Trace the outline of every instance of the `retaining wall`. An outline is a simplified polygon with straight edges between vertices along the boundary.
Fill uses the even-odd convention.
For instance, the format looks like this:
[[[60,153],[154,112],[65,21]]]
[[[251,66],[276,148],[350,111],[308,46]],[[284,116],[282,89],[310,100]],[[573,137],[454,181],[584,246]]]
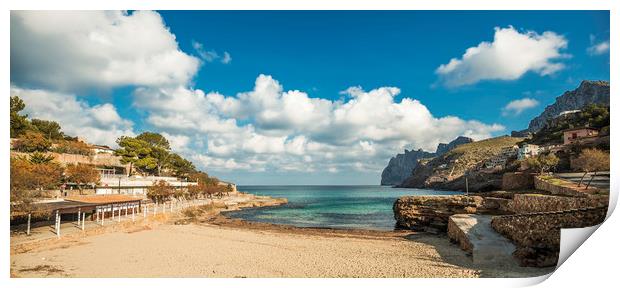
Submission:
[[[605,195],[589,195],[586,197],[574,197],[558,196],[534,194],[517,194],[513,196],[512,206],[511,207],[514,213],[519,214],[523,213],[548,212],[570,210],[581,208],[590,208],[607,206],[609,202],[609,197]]]
[[[560,229],[565,228],[578,228],[587,227],[599,224],[604,221],[607,210],[607,206],[602,207],[579,209],[556,212],[534,213],[499,216],[494,217],[491,222],[492,227],[501,234],[513,241],[518,247],[514,255],[520,261],[522,266],[530,266],[543,267],[556,265],[560,248]]]

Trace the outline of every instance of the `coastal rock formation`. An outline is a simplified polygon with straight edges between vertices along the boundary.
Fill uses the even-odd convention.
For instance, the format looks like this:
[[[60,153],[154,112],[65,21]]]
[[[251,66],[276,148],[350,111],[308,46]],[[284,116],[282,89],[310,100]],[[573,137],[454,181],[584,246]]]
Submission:
[[[472,138],[467,137],[463,136],[459,136],[454,140],[448,143],[449,144],[442,143],[438,144],[435,154],[435,156],[440,156],[455,148],[460,145],[474,142]]]
[[[500,155],[503,148],[512,147],[524,139],[518,138],[503,136],[460,145],[444,154],[428,161],[422,162],[414,169],[412,173],[399,187],[408,188],[426,188],[446,190],[459,190],[464,191],[468,186],[470,192],[499,190],[502,186],[502,174],[484,171],[484,164],[487,160]]]
[[[588,104],[603,104],[609,106],[610,104],[610,83],[607,81],[590,81],[586,80],[581,82],[580,86],[576,89],[572,91],[568,91],[556,98],[555,102],[545,108],[544,112],[537,117],[531,120],[526,131],[531,132],[536,132],[542,128],[548,120],[560,115],[562,112],[576,110],[580,109]]]
[[[426,158],[431,158],[435,156],[435,153],[426,152],[420,149],[416,151],[412,150],[412,151],[405,150],[405,154],[397,154],[395,157],[391,158],[388,164],[384,169],[381,175],[381,185],[397,185],[401,183],[405,179],[410,176],[413,169],[417,166],[418,160]]]
[[[422,159],[426,159],[440,156],[460,145],[473,142],[473,139],[468,137],[460,136],[454,140],[447,144],[441,142],[438,146],[435,153],[427,152],[420,149],[416,151],[414,150],[408,151],[406,149],[404,154],[397,154],[395,157],[391,158],[388,164],[384,169],[381,176],[381,185],[399,185],[410,176],[415,167],[418,165],[418,161]]]
[[[435,232],[445,232],[447,228],[449,217],[455,214],[470,214],[477,213],[483,206],[483,198],[479,196],[467,196],[457,195],[455,196],[407,196],[398,198],[393,206],[393,211],[396,222],[396,228],[403,229],[409,229],[417,231]]]

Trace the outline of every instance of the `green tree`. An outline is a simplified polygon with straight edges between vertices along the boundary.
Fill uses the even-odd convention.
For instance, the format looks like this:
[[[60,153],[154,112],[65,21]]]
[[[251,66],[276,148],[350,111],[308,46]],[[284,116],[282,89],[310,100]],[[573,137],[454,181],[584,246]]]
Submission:
[[[535,157],[531,157],[524,160],[526,166],[531,169],[538,170],[541,175],[550,170],[554,167],[559,163],[559,159],[556,155],[552,153],[546,154],[540,154]]]
[[[57,122],[37,119],[32,119],[31,122],[32,126],[38,131],[44,135],[47,139],[52,140],[60,140],[64,138],[64,134],[61,130],[61,126]]]
[[[147,131],[142,133],[135,138],[139,140],[143,141],[149,144],[150,148],[150,157],[155,158],[156,162],[155,166],[157,175],[161,175],[161,169],[168,165],[168,160],[171,155],[170,150],[170,146],[169,142],[165,137],[158,133],[150,132]],[[148,164],[151,164],[150,160]]]
[[[26,132],[30,128],[30,124],[27,118],[27,115],[22,115],[18,114],[25,108],[24,102],[17,96],[10,96],[10,137],[15,138],[20,136]]]
[[[175,153],[171,153],[171,154],[168,160],[167,167],[171,169],[174,176],[179,177],[186,177],[191,173],[197,171],[193,163],[183,158],[179,155]]]
[[[144,132],[134,138],[144,141],[150,145],[152,147],[161,148],[165,150],[170,150],[170,146],[169,142],[165,137],[158,133],[150,132],[146,131],[148,132]]]
[[[27,131],[14,143],[14,149],[21,152],[45,152],[49,150],[52,144],[51,142],[44,137],[41,133],[32,131]]]
[[[52,162],[54,159],[55,158],[51,155],[49,155],[39,152],[35,152],[30,155],[29,161],[34,164],[42,164]]]
[[[607,153],[597,149],[584,149],[579,156],[572,161],[573,168],[577,169],[584,172],[579,182],[578,186],[582,186],[581,185],[586,174],[594,171],[594,174],[586,186],[586,190],[591,183],[592,179],[597,175],[598,171],[602,171],[609,170],[610,164],[610,155]]]
[[[151,153],[151,149],[149,144],[145,141],[130,137],[126,136],[121,136],[116,142],[120,148],[115,151],[115,155],[120,156],[122,164],[130,164],[128,174],[131,175],[133,166],[135,165],[138,167],[149,167],[153,166],[154,159],[147,159]]]

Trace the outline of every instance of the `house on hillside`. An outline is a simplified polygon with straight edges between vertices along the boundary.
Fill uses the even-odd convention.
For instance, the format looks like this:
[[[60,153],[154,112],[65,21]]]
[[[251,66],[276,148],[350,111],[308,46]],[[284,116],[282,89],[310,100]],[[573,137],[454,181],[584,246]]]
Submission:
[[[110,148],[109,146],[103,145],[97,145],[93,144],[92,146],[91,144],[91,148],[95,154],[107,154],[114,155],[114,149]]]
[[[579,142],[587,142],[591,141],[596,140],[599,134],[599,130],[595,128],[585,127],[581,127],[579,128],[575,128],[564,130],[563,133],[564,145],[567,145]]]
[[[523,160],[532,157],[536,156],[539,154],[541,149],[538,145],[530,144],[522,144],[520,148],[519,146],[517,158],[519,160]]]
[[[503,169],[506,165],[509,159],[513,158],[513,159],[517,156],[519,148],[518,146],[514,145],[515,146],[504,147],[501,149],[499,154],[491,158],[485,162],[485,167],[489,169],[496,168],[498,168]]]

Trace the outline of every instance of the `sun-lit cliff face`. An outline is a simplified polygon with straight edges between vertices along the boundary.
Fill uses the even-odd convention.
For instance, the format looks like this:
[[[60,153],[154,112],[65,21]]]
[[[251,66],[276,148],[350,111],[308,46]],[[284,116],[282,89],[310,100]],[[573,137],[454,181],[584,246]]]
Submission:
[[[557,116],[562,112],[581,109],[588,104],[602,104],[608,106],[610,105],[610,83],[607,81],[594,81],[584,80],[577,89],[563,93],[561,96],[557,97],[554,103],[546,107],[543,113],[531,120],[527,129],[528,131],[533,133],[536,132],[542,128],[548,120]]]
[[[436,157],[444,154],[459,145],[474,142],[470,137],[459,136],[454,140],[447,144],[441,142],[434,153],[421,150],[410,150],[412,151],[405,150],[405,154],[397,154],[395,157],[391,158],[388,164],[384,169],[381,176],[381,185],[399,185],[406,179],[411,176],[412,171],[416,168],[419,160]]]

